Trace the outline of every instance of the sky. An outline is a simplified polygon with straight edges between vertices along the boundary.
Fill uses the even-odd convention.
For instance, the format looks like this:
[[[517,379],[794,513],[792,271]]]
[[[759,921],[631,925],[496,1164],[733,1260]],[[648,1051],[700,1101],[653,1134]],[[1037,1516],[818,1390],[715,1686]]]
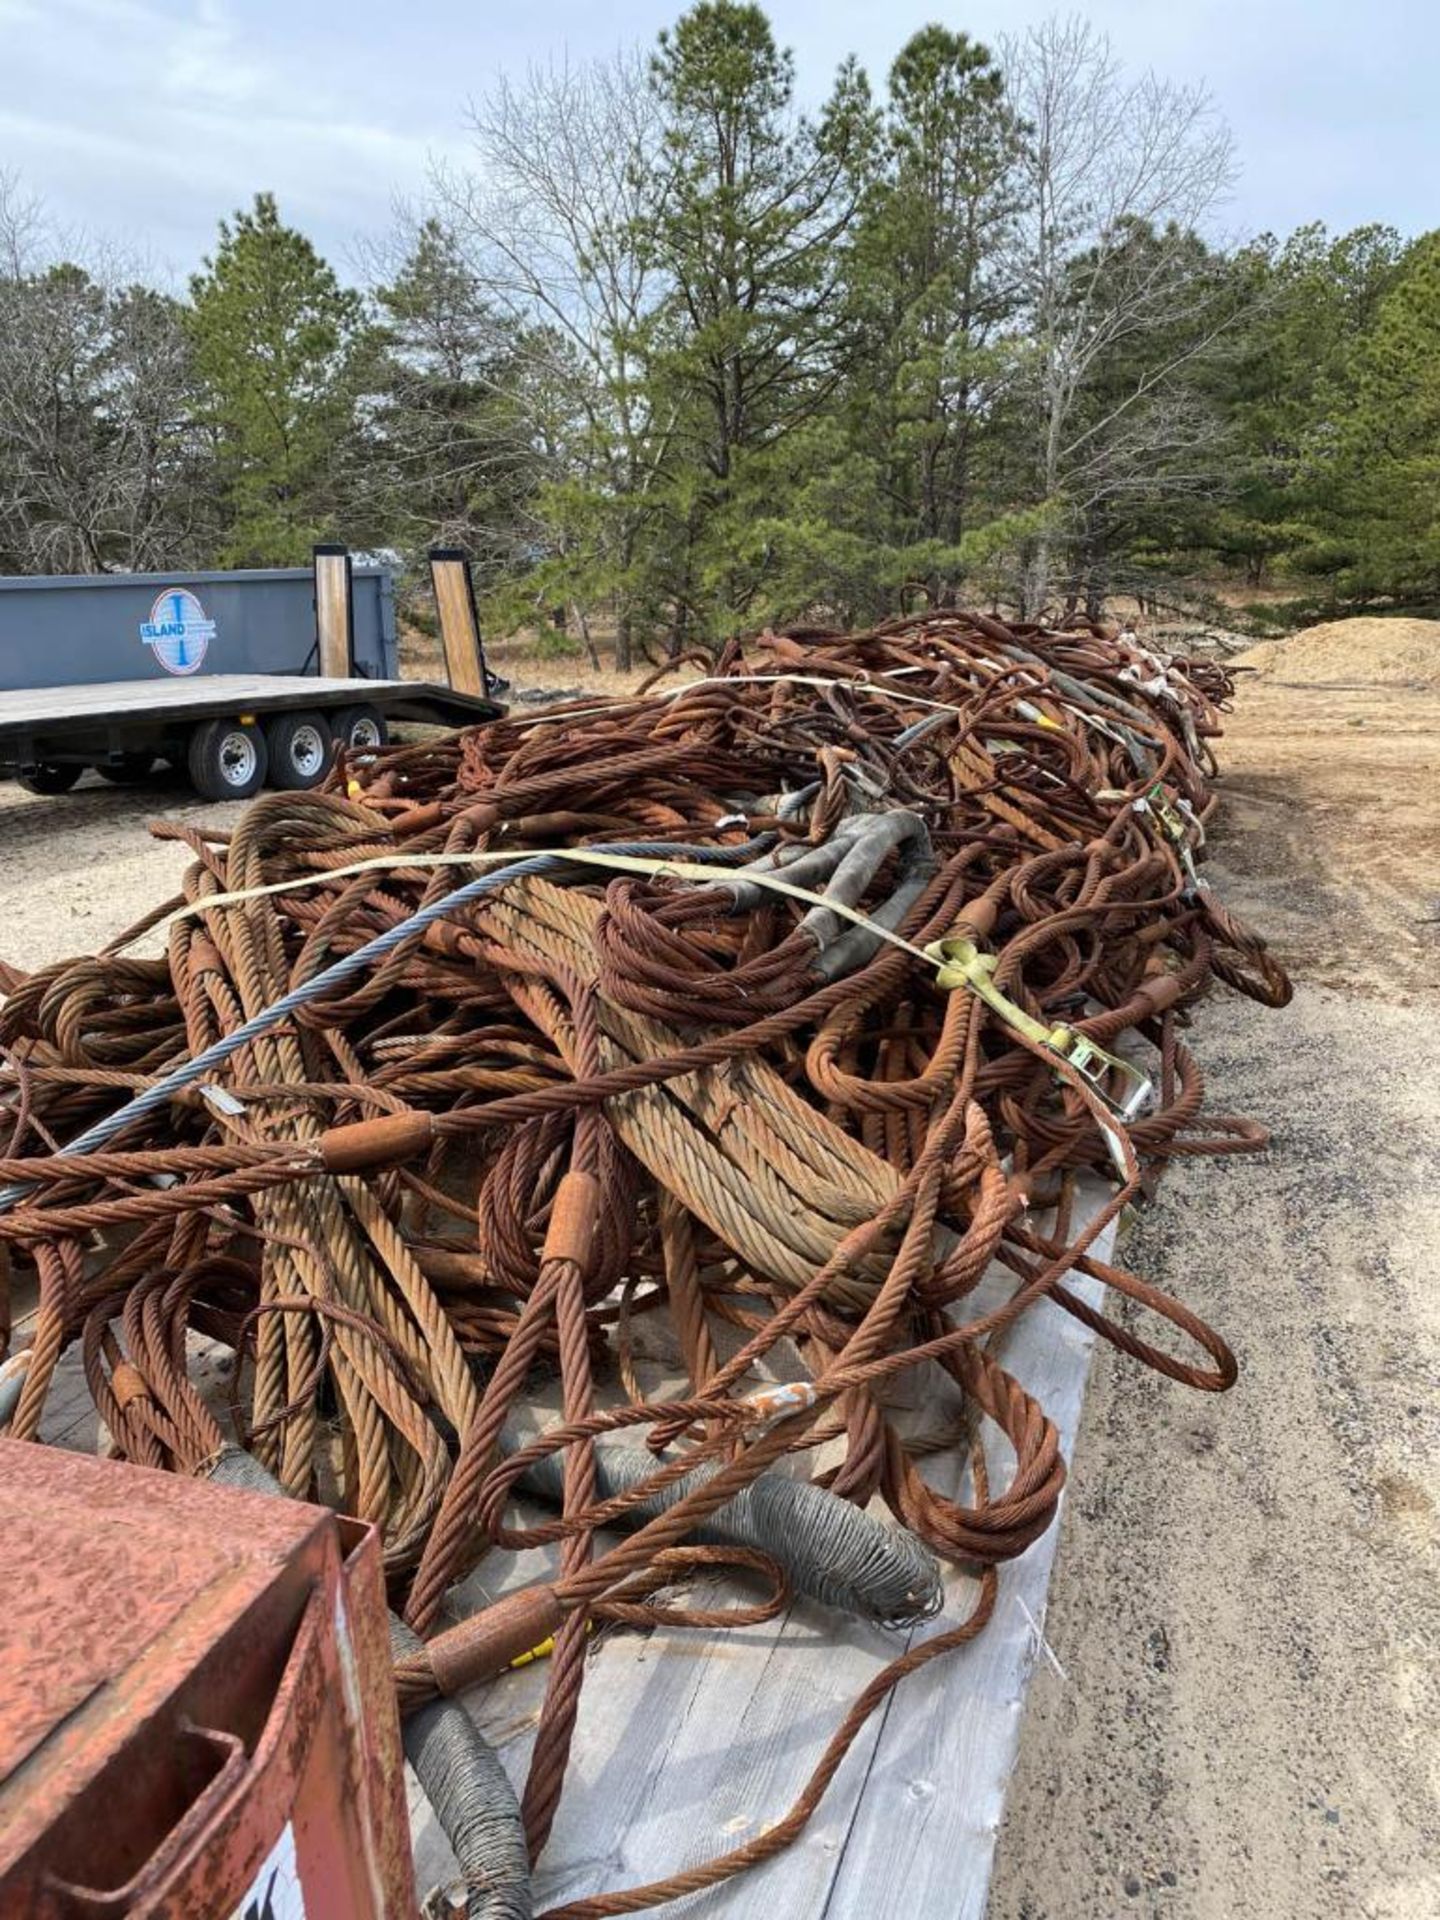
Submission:
[[[528,63],[603,56],[625,43],[648,43],[679,10],[679,0],[419,0],[318,5],[311,0],[0,0],[0,172],[14,174],[64,228],[118,248],[161,280],[180,284],[214,242],[217,221],[264,187],[344,272],[365,238],[386,231],[396,199],[421,196],[431,158],[464,159],[466,101],[484,93],[499,72],[522,73]],[[1231,236],[1289,229],[1317,217],[1336,229],[1383,220],[1411,234],[1440,224],[1440,117],[1434,102],[1440,60],[1440,5],[1420,0],[1097,0],[1076,9],[1108,34],[1129,65],[1181,83],[1205,82],[1235,137],[1241,173],[1221,223]],[[768,9],[779,39],[795,51],[803,96],[818,101],[840,59],[855,52],[877,83],[906,36],[933,18],[987,40],[1057,11],[1044,0],[774,0]]]

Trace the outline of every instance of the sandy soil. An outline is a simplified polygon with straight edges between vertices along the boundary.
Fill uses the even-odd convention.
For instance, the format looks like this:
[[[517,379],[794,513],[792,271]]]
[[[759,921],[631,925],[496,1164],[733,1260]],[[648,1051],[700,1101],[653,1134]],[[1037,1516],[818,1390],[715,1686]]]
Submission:
[[[1388,687],[1363,693],[1289,689],[1248,682],[1224,750],[1227,795],[1210,870],[1232,905],[1270,934],[1299,983],[1293,1006],[1277,1015],[1225,994],[1199,1011],[1198,1045],[1215,1103],[1263,1117],[1275,1130],[1268,1156],[1179,1163],[1128,1243],[1128,1257],[1211,1319],[1237,1347],[1242,1378],[1223,1400],[1191,1394],[1102,1350],[1087,1398],[1045,1629],[1066,1678],[1038,1666],[992,1884],[990,1920],[1340,1920],[1431,1920],[1440,1910],[1440,1639],[1440,1298],[1433,1279],[1440,1256],[1440,1041],[1430,1012],[1440,974],[1440,697]]]
[[[15,784],[0,781],[0,958],[27,971],[99,948],[175,891],[193,855],[182,843],[158,843],[145,832],[147,822],[158,819],[234,822],[247,804],[201,802],[179,774],[165,773],[138,789],[118,789],[87,773],[72,794],[54,797],[32,796]],[[135,948],[140,953],[157,951],[153,941]]]
[[[1440,693],[1295,689],[1250,677],[1224,749],[1226,804],[1213,835],[1212,873],[1239,911],[1267,929],[1301,983],[1293,1007],[1277,1015],[1224,995],[1199,1012],[1199,1046],[1216,1103],[1267,1118],[1276,1134],[1268,1156],[1179,1165],[1128,1243],[1132,1260],[1212,1318],[1238,1348],[1243,1377],[1226,1399],[1202,1398],[1102,1352],[1087,1403],[1045,1631],[1066,1677],[1039,1665],[996,1866],[990,1920],[1332,1920],[1432,1920],[1440,1905],[1440,1550],[1440,1298],[1432,1279],[1440,1258],[1440,1037],[1430,1016],[1440,963]],[[188,853],[144,837],[147,817],[224,817],[176,786],[123,794],[89,779],[73,795],[44,801],[0,785],[0,956],[26,967],[97,947],[174,886]],[[582,684],[590,675],[570,662],[526,670],[525,679]]]
[[[1288,685],[1406,684],[1423,688],[1440,685],[1440,621],[1398,616],[1363,616],[1316,624],[1280,640],[1263,642],[1237,655],[1234,663]]]

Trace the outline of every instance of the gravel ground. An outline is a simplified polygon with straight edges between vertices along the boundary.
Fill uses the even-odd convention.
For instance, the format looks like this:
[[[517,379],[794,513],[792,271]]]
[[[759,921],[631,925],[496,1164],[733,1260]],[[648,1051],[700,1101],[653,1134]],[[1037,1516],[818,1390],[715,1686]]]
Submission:
[[[1435,1512],[1440,1495],[1440,1217],[1440,1038],[1429,1014],[1440,979],[1440,698],[1402,690],[1328,690],[1248,689],[1225,750],[1228,796],[1212,870],[1228,901],[1267,930],[1301,982],[1292,1008],[1277,1015],[1224,994],[1199,1011],[1198,1044],[1215,1103],[1267,1119],[1276,1134],[1268,1156],[1179,1163],[1128,1243],[1128,1257],[1216,1323],[1238,1350],[1242,1379],[1225,1399],[1196,1395],[1105,1353],[1095,1367],[1066,1509],[1046,1631],[1066,1678],[1038,1665],[993,1882],[990,1920],[1331,1920],[1431,1920],[1440,1910],[1440,1569]],[[146,819],[221,819],[241,809],[198,804],[179,784],[123,793],[89,779],[72,796],[41,800],[0,785],[0,958],[30,969],[108,940],[173,889],[189,853],[144,836]]]
[[[0,959],[29,971],[68,957],[95,951],[175,891],[193,855],[183,843],[155,841],[144,830],[151,820],[234,822],[246,804],[201,802],[179,775],[166,773],[139,789],[119,789],[88,773],[72,793],[54,797],[32,796],[15,784],[0,782]],[[153,938],[134,949],[140,953],[159,951]]]
[[[990,1920],[1340,1920],[1433,1920],[1440,1911],[1440,1558],[1435,1514],[1440,1494],[1440,1216],[1440,1041],[1431,1012],[1440,975],[1440,700],[1415,693],[1246,689],[1225,748],[1229,793],[1212,870],[1228,902],[1266,929],[1300,981],[1293,1006],[1279,1014],[1219,995],[1197,1017],[1197,1047],[1215,1104],[1259,1116],[1275,1129],[1268,1155],[1178,1164],[1127,1244],[1126,1257],[1209,1318],[1237,1348],[1241,1380],[1224,1399],[1192,1394],[1102,1349],[1086,1400],[1045,1629],[1066,1678],[1038,1665],[992,1883]]]

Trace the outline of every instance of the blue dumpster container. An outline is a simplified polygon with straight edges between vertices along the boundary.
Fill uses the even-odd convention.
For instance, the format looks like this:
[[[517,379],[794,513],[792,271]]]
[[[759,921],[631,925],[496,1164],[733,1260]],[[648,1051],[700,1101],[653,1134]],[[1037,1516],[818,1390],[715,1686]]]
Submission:
[[[93,684],[241,674],[293,675],[318,673],[313,572],[306,568],[159,574],[0,577],[0,692]],[[353,571],[354,673],[363,678],[393,681],[399,674],[391,573],[386,568],[356,566]]]

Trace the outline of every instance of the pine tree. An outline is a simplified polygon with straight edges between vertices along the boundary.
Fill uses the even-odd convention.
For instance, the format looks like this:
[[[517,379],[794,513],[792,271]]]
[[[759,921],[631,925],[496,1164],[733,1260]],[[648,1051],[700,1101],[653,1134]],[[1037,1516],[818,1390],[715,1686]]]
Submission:
[[[535,465],[522,390],[527,366],[519,328],[496,312],[450,232],[432,218],[417,229],[392,280],[378,290],[374,405],[362,482],[371,502],[370,517],[387,529],[389,540],[412,553],[433,544],[462,545],[473,555],[486,582],[515,566]]]
[[[853,340],[843,295],[842,240],[855,208],[872,119],[867,86],[853,63],[843,68],[816,123],[795,112],[793,58],[778,47],[762,10],[733,0],[700,0],[662,39],[651,70],[664,117],[662,175],[654,217],[637,240],[653,256],[672,288],[652,359],[652,373],[679,422],[667,497],[675,529],[670,547],[677,570],[668,587],[676,608],[674,646],[702,622],[716,632],[739,622],[751,606],[773,556],[755,527],[777,504],[785,441],[817,418],[840,379]]]
[[[1019,134],[1005,96],[1003,77],[985,47],[937,25],[913,35],[891,67],[885,123],[884,164],[868,196],[855,262],[855,295],[866,325],[855,421],[863,438],[886,449],[879,477],[898,574],[938,601],[951,596],[967,565],[961,542],[997,509],[984,490],[987,437],[1006,375],[1010,352],[1001,331],[1014,310],[1014,296],[1001,263],[1001,244],[1016,207],[1015,163]]]
[[[1440,232],[1416,240],[1404,253],[1366,331],[1356,340],[1334,389],[1329,421],[1314,432],[1315,468],[1327,484],[1327,518],[1342,561],[1336,584],[1352,595],[1432,599],[1440,593]]]
[[[221,559],[228,564],[293,564],[306,561],[315,540],[354,529],[339,525],[365,338],[362,302],[356,293],[344,289],[304,235],[281,222],[273,196],[261,193],[251,209],[222,224],[216,254],[191,281],[190,327],[197,369],[205,391],[205,416],[215,437],[228,526]]]
[[[1355,542],[1336,516],[1334,419],[1350,408],[1346,395],[1353,363],[1397,274],[1404,246],[1393,229],[1370,225],[1336,237],[1314,223],[1299,229],[1282,243],[1267,235],[1232,257],[1230,267],[1249,312],[1217,391],[1230,425],[1234,483],[1230,497],[1209,521],[1205,542],[1225,563],[1242,565],[1249,585],[1260,587],[1270,569],[1334,583],[1355,558]]]

